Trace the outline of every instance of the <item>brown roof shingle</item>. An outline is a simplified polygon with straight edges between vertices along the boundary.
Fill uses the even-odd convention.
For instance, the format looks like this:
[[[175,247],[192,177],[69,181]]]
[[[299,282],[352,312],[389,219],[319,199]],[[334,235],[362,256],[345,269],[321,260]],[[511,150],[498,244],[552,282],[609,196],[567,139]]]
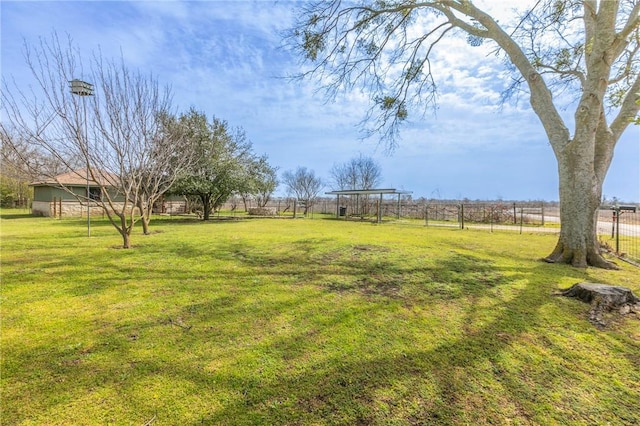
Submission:
[[[61,174],[51,178],[31,183],[30,186],[47,186],[54,185],[75,186],[86,185],[87,181],[87,169],[80,169]],[[93,170],[96,180],[90,180],[90,185],[113,186],[112,182],[117,182],[117,175],[99,170]]]

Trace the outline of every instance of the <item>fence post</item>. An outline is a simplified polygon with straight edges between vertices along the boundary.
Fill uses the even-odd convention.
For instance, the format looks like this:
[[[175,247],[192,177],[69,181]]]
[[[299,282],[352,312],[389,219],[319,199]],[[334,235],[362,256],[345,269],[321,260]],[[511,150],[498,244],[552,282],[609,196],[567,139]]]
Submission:
[[[495,207],[491,206],[490,213],[490,233],[494,232],[493,231],[493,224],[494,212],[494,208]]]
[[[464,204],[462,204],[461,203],[459,213],[460,211],[460,217],[461,229],[465,229],[464,222]]]
[[[618,255],[620,254],[619,243],[619,231],[620,213],[619,209],[617,210],[616,211],[616,254]]]
[[[520,217],[520,234],[522,234],[523,228],[523,212],[524,208],[522,207],[521,206]]]
[[[544,228],[545,222],[545,216],[544,205],[544,201],[541,206],[542,218],[542,225]]]
[[[297,206],[297,201],[298,200],[294,199],[293,208],[293,216],[294,220],[296,218]]]
[[[429,204],[425,205],[425,226],[428,226],[428,205]]]
[[[517,215],[516,208],[516,204],[514,201],[513,206],[513,218],[514,224],[517,224]]]

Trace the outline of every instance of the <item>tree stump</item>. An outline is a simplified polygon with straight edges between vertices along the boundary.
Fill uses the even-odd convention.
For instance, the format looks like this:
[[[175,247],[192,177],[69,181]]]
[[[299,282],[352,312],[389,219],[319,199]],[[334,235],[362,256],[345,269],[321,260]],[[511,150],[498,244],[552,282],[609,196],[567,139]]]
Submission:
[[[591,304],[591,308],[589,312],[589,320],[598,327],[606,327],[606,322],[604,318],[606,313],[618,311],[620,315],[625,315],[629,313],[640,313],[640,298],[634,295],[630,289],[624,287],[593,283],[577,283],[571,287],[560,292],[560,295],[577,298],[582,301]]]

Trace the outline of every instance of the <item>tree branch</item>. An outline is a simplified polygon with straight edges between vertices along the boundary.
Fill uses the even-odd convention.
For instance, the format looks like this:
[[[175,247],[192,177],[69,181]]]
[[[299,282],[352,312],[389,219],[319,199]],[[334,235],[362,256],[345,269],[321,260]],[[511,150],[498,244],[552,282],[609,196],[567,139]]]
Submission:
[[[624,49],[618,45],[620,44],[624,45],[628,37],[635,31],[637,31],[640,26],[640,2],[637,2],[634,6],[629,15],[627,22],[621,31],[615,35],[615,42],[612,48],[616,51],[620,51]]]
[[[634,119],[640,110],[640,106],[638,102],[640,99],[640,76],[637,75],[634,82],[628,91],[621,105],[619,113],[610,125],[611,130],[614,136],[617,140]]]

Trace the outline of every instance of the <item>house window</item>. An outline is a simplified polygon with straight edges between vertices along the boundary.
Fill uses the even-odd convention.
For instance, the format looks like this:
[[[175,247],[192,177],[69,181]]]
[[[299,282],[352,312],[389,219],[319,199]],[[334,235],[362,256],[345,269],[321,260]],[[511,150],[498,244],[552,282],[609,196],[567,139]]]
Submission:
[[[89,190],[89,199],[91,200],[100,201],[101,199],[101,188],[99,187],[90,187]]]

